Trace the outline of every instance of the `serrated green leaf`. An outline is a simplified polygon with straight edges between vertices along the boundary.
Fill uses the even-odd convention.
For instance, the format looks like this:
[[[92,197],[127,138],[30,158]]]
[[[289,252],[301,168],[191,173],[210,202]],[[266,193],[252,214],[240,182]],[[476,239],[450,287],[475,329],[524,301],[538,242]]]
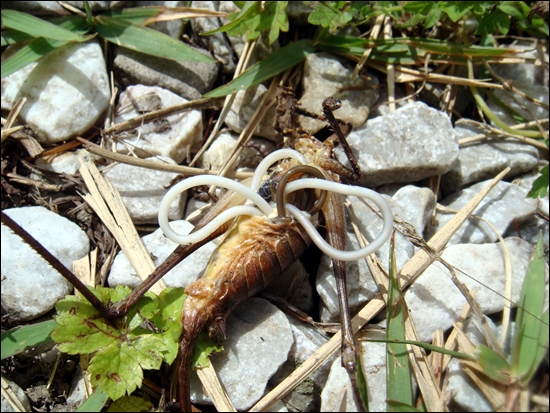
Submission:
[[[124,396],[117,400],[112,403],[107,410],[107,412],[147,412],[152,411],[153,405],[152,403],[140,397],[132,396]]]
[[[516,320],[516,331],[512,355],[511,370],[512,376],[519,378],[525,386],[534,374],[541,360],[548,348],[548,311],[544,312],[545,278],[545,266],[542,236],[540,233],[533,257],[528,268],[522,288]]]
[[[45,322],[19,327],[17,327],[1,333],[1,359],[18,354],[30,347],[36,346],[43,343],[46,343],[52,340],[50,334],[57,324],[52,320]]]
[[[290,68],[303,61],[307,55],[316,51],[311,45],[310,40],[304,39],[286,46],[276,51],[271,55],[252,66],[239,76],[229,83],[205,94],[204,97],[219,97],[234,93],[240,90],[244,90],[250,87],[258,84]]]
[[[131,393],[142,384],[143,374],[142,369],[159,369],[163,359],[161,352],[165,349],[161,339],[152,334],[138,337],[128,337],[123,341],[115,342],[97,352],[91,361],[89,368],[92,386],[102,384],[103,388],[110,398],[114,400]]]
[[[204,33],[204,35],[209,35],[220,32],[226,32],[232,36],[246,36],[247,40],[255,40],[264,32],[268,32],[268,44],[271,45],[278,39],[280,31],[287,32],[289,27],[288,19],[286,13],[287,1],[282,1],[278,2],[247,2],[239,13],[228,17],[234,17],[231,22],[215,30]]]
[[[532,198],[537,198],[537,197],[541,198],[545,197],[548,191],[549,183],[549,165],[547,165],[540,171],[541,175],[535,179],[533,183],[529,193],[528,193],[527,197]]]
[[[14,10],[2,10],[1,13],[3,26],[23,32],[37,38],[39,37],[66,42],[82,42],[90,39],[94,36],[85,37],[59,26],[25,13]]]
[[[496,381],[503,384],[508,384],[510,380],[510,365],[505,359],[493,350],[485,345],[481,344],[477,348],[475,355],[479,364],[482,368],[484,374]]]
[[[223,350],[223,346],[217,344],[211,339],[206,331],[202,331],[199,336],[195,345],[192,362],[192,366],[196,368],[203,368],[208,366],[210,362],[209,361],[208,356],[214,352],[220,352]]]
[[[164,330],[168,329],[172,323],[178,323],[181,327],[181,312],[183,307],[183,303],[186,297],[184,288],[167,288],[161,292],[158,299],[159,312],[151,319],[157,328]]]
[[[108,41],[123,47],[140,52],[167,59],[178,61],[207,62],[213,62],[212,59],[194,50],[189,46],[184,43],[169,36],[152,29],[133,24],[127,21],[112,18],[102,15],[96,17],[96,29],[99,35]]]
[[[308,17],[308,22],[315,25],[319,25],[324,28],[329,28],[334,31],[340,28],[353,19],[352,14],[347,11],[340,10],[344,5],[336,4],[340,2],[319,2],[314,8]]]

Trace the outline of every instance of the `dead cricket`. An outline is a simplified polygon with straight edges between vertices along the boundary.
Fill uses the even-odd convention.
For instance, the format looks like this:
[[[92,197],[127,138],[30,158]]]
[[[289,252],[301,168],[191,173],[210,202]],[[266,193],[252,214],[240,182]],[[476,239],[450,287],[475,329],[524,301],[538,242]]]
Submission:
[[[213,176],[197,176],[185,179],[171,188],[161,203],[158,220],[166,236],[180,245],[144,282],[122,301],[105,306],[66,268],[57,268],[107,319],[114,320],[125,315],[149,289],[154,284],[176,265],[204,244],[225,233],[223,240],[213,255],[202,278],[186,287],[182,315],[183,330],[180,338],[178,358],[178,398],[182,411],[191,411],[189,376],[194,345],[200,332],[206,327],[211,337],[221,339],[225,337],[225,320],[234,309],[267,287],[308,249],[312,241],[332,258],[341,311],[342,345],[342,364],[355,382],[356,362],[355,342],[351,326],[346,290],[345,261],[356,260],[375,251],[387,240],[393,227],[391,210],[381,196],[365,188],[341,184],[341,179],[360,181],[360,169],[332,112],[340,107],[338,99],[328,98],[323,103],[323,114],[333,129],[335,134],[322,143],[313,137],[299,134],[296,128],[278,124],[279,130],[284,136],[286,145],[295,148],[279,150],[267,156],[260,164],[249,186],[225,178]],[[358,251],[345,251],[345,232],[346,222],[343,204],[339,194],[354,195],[370,198],[382,211],[384,227],[379,237],[368,246]],[[167,209],[174,197],[190,187],[207,184],[230,189],[205,215],[189,235],[176,234],[168,224]],[[332,152],[336,142],[342,145],[352,167],[351,171],[332,158]],[[282,96],[278,109],[291,108],[287,121],[292,124],[294,102],[293,97]],[[321,215],[327,231],[328,244],[315,230]],[[2,212],[2,222],[17,232],[7,216]],[[279,164],[266,180],[264,176],[270,167],[281,160]],[[48,253],[41,246],[30,245],[41,253]]]

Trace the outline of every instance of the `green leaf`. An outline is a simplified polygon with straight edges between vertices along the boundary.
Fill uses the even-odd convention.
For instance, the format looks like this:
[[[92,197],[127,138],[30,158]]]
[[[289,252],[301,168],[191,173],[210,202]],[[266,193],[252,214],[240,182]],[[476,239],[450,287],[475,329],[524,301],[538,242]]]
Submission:
[[[100,412],[102,409],[108,398],[108,396],[103,389],[101,385],[99,385],[88,398],[84,401],[80,407],[76,409],[76,412]]]
[[[163,359],[161,351],[165,350],[161,339],[151,334],[138,337],[130,337],[113,343],[96,353],[92,359],[88,370],[91,376],[91,382],[94,387],[101,384],[108,396],[114,400],[131,393],[142,384],[143,374],[142,369],[159,369]]]
[[[510,26],[510,21],[509,16],[499,11],[496,11],[492,13],[488,13],[484,14],[479,22],[479,26],[474,34],[482,36],[486,35],[495,34],[499,32],[504,35],[508,33]]]
[[[390,273],[387,308],[386,314],[387,322],[387,339],[397,342],[387,343],[387,389],[386,398],[395,401],[410,405],[414,404],[412,389],[411,375],[407,349],[407,345],[397,341],[405,340],[404,312],[405,311],[397,278],[397,266],[395,256],[395,238],[392,236],[390,250]]]
[[[456,22],[469,11],[476,6],[478,2],[456,1],[442,1],[437,3],[443,12],[444,10],[453,22]]]
[[[255,40],[264,32],[269,32],[268,39],[268,44],[271,45],[278,39],[280,31],[287,32],[289,27],[288,19],[286,13],[287,1],[280,1],[278,2],[247,2],[240,12],[232,17],[235,17],[231,22],[215,30],[204,33],[204,35],[210,35],[219,32],[226,32],[232,36],[240,36],[244,35],[249,40]]]
[[[349,11],[343,10],[347,2],[319,2],[314,8],[308,17],[308,22],[315,25],[319,25],[324,28],[330,28],[333,32],[345,26],[349,22],[353,20],[353,15]]]
[[[111,10],[101,14],[101,16],[106,16],[120,20],[123,20],[138,25],[142,25],[146,23],[151,18],[156,16],[162,12],[162,8],[158,7],[141,7],[137,8],[131,8]]]
[[[544,313],[545,277],[545,266],[542,236],[540,233],[533,257],[527,271],[521,293],[516,320],[516,331],[512,356],[511,371],[513,376],[519,378],[525,386],[530,381],[548,348],[548,310]]]
[[[541,175],[533,182],[532,187],[530,191],[526,197],[533,198],[537,198],[537,197],[541,198],[545,197],[548,191],[549,183],[549,165],[547,165],[540,171]]]
[[[244,90],[250,87],[258,84],[302,62],[308,54],[313,53],[315,49],[311,45],[310,40],[304,39],[286,46],[276,51],[271,55],[252,66],[239,76],[229,83],[214,90],[204,95],[204,97],[219,97],[234,93],[240,90]]]
[[[436,25],[439,21],[441,17],[441,13],[442,13],[440,9],[435,8],[431,10],[426,19],[426,26],[425,24],[426,29],[429,29]]]
[[[501,2],[501,3],[497,5],[497,10],[498,9],[504,13],[509,15],[513,17],[518,20],[525,20],[525,15],[516,7],[516,3],[519,3],[517,2]]]
[[[107,410],[107,412],[147,412],[152,411],[153,407],[154,407],[152,403],[140,397],[132,396],[125,396],[115,401],[111,404]]]
[[[28,14],[12,10],[1,10],[2,21],[2,25],[28,34],[34,37],[41,37],[66,42],[82,42],[90,39],[94,36],[85,37],[64,28],[51,23]]]
[[[2,73],[2,78],[17,71],[50,52],[67,44],[69,42],[48,39],[40,37],[23,47],[8,59],[2,63],[1,67]],[[78,33],[85,33],[85,19],[81,17],[71,17],[73,18],[52,19],[57,23],[59,23],[60,27],[74,31]]]
[[[414,14],[422,14],[427,15],[433,8],[437,6],[437,2],[429,1],[409,1],[403,5],[403,9],[408,12]]]
[[[504,358],[486,345],[481,344],[477,346],[476,354],[477,360],[483,370],[483,373],[492,379],[503,384],[508,384],[510,381],[510,365]]]
[[[177,61],[208,62],[213,62],[212,59],[194,50],[184,43],[164,34],[152,29],[133,24],[127,21],[116,19],[102,15],[95,18],[97,24],[96,29],[99,35],[108,41],[121,46],[140,52],[159,57]]]
[[[43,343],[46,343],[52,340],[50,336],[51,331],[55,328],[56,322],[52,320],[50,321],[15,328],[1,333],[1,359],[18,354],[30,347],[33,347]]]
[[[359,395],[363,404],[363,406],[367,412],[369,411],[368,394],[368,388],[366,379],[363,370],[362,357],[362,353],[358,351],[357,356],[357,384]]]
[[[84,354],[96,352],[91,361],[89,370],[92,384],[97,385],[103,383],[103,389],[113,399],[117,399],[141,386],[143,375],[142,369],[158,369],[164,359],[171,364],[177,354],[177,345],[181,329],[180,315],[184,298],[183,289],[166,289],[159,298],[148,292],[123,318],[110,323],[101,317],[99,313],[87,300],[70,295],[56,304],[58,314],[56,318],[58,325],[50,335],[58,344],[59,350],[72,354]],[[116,289],[98,287],[89,289],[105,304],[119,301],[127,296],[131,290],[127,287],[117,286]],[[157,324],[154,332],[141,327],[144,319],[150,319]]]
[[[159,311],[151,320],[157,328],[164,331],[161,337],[166,348],[163,354],[165,363],[171,364],[177,356],[178,350],[179,340],[182,330],[181,314],[183,307],[183,303],[186,297],[183,288],[167,288],[160,293],[158,301],[159,303]]]
[[[422,412],[423,410],[418,409],[412,405],[407,404],[400,402],[392,400],[386,400],[387,408],[388,406],[388,411],[393,412]]]
[[[193,356],[192,365],[196,368],[202,368],[206,367],[210,364],[208,357],[211,353],[216,352],[220,352],[223,350],[223,346],[215,343],[209,336],[206,331],[202,331],[199,336],[195,345]]]

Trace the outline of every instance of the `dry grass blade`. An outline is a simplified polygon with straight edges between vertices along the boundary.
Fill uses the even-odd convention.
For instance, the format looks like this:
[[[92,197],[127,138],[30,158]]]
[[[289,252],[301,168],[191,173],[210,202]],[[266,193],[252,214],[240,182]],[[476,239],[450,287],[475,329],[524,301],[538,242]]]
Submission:
[[[220,172],[216,170],[210,170],[158,162],[137,158],[130,156],[121,154],[107,150],[95,145],[88,144],[85,147],[89,152],[111,160],[127,164],[154,170],[179,173],[185,175],[191,176],[198,175],[216,175]],[[227,174],[229,177],[239,179],[249,178],[254,174],[249,172],[236,172]],[[81,141],[88,142],[83,140]]]
[[[434,235],[427,245],[433,251],[419,250],[405,265],[401,271],[401,282],[400,289],[403,289],[417,278],[437,257],[434,253],[439,253],[453,235],[473,212],[488,193],[511,169],[507,168],[493,179],[490,184],[465,205],[440,231]],[[252,407],[249,411],[266,411],[275,403],[291,391],[321,365],[341,346],[341,335],[338,331],[328,342],[322,346],[307,360],[269,393]],[[385,302],[379,292],[352,320],[352,326],[354,333],[360,329],[385,307]]]
[[[145,280],[156,268],[148,252],[144,246],[136,230],[116,188],[106,182],[92,162],[81,160],[81,165],[80,172],[90,192],[91,193],[82,196],[90,205],[102,220],[103,222],[112,233],[135,270],[140,279]],[[152,287],[152,291],[158,294],[167,287],[165,283],[161,280]]]
[[[105,134],[119,133],[128,129],[132,129],[150,121],[182,112],[188,110],[199,110],[209,108],[218,108],[222,106],[224,102],[224,97],[220,98],[204,98],[161,109],[144,114],[123,122],[113,125],[104,131]]]
[[[236,410],[224,389],[219,381],[211,362],[207,367],[197,369],[197,374],[209,397],[211,398],[214,405],[219,412],[236,412]]]
[[[498,383],[479,372],[479,366],[477,362],[466,360],[462,360],[460,362],[464,372],[468,375],[485,396],[494,409],[497,410],[503,406],[504,406],[506,399],[506,389],[504,385]],[[475,353],[476,347],[469,339],[461,329],[455,328],[457,335],[457,339],[459,350],[466,353],[471,354]]]
[[[14,411],[23,412],[27,411],[4,378],[5,377],[1,377],[1,386],[2,384],[1,392],[3,397],[4,397],[14,410]]]

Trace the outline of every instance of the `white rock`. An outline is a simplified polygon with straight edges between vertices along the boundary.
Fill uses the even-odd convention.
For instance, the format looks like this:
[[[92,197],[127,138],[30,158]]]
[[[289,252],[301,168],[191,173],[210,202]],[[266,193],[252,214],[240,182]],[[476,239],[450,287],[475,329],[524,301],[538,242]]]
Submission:
[[[6,226],[2,224],[2,239],[1,248],[2,252],[1,273],[3,279],[1,293],[3,307],[12,319],[20,321],[33,319],[51,310],[57,301],[63,298],[73,290],[72,285],[67,281],[41,257],[17,236]],[[40,206],[9,209],[3,211],[27,231],[68,268],[72,270],[72,263],[87,254],[89,249],[89,240],[85,233],[75,224],[67,219]]]
[[[147,123],[132,130],[122,133],[118,136],[117,151],[121,153],[126,154],[132,151],[138,156],[145,158],[155,155],[161,155],[169,157],[179,164],[186,158],[188,151],[197,151],[202,137],[202,116],[200,111],[193,110],[169,116],[157,121]],[[121,95],[117,110],[116,123],[131,119],[139,116],[131,101],[139,102],[144,100],[143,96],[158,96],[155,100],[159,103],[158,109],[178,105],[188,101],[167,90],[154,86],[135,85],[129,87]]]
[[[535,147],[521,143],[516,140],[497,139],[493,141],[483,141],[460,147],[458,161],[454,164],[453,169],[443,176],[441,182],[442,190],[448,195],[469,184],[492,178],[507,167],[512,168],[507,177],[514,177],[521,173],[529,171],[537,166],[538,156],[538,151]],[[467,124],[460,125],[457,121],[455,128],[458,140],[480,134],[480,129]]]
[[[439,262],[435,262],[409,287],[405,294],[405,298],[419,337],[420,341],[431,341],[435,330],[447,330],[458,318],[465,304],[466,300],[451,280],[449,271]],[[505,282],[504,259],[500,243],[494,244],[469,244],[453,245],[445,249],[441,257],[454,267],[457,277],[470,291],[476,290],[475,299],[479,303],[484,314],[490,314],[500,311],[506,305],[503,297],[490,290],[485,285],[502,295],[505,295]],[[530,260],[533,247],[521,239],[512,237],[505,240],[506,245],[510,254],[512,275],[512,302],[518,301],[526,271]]]
[[[388,115],[372,119],[363,126],[351,132],[347,139],[357,159],[362,172],[362,185],[370,187],[388,183],[407,182],[414,182],[432,176],[448,172],[452,167],[458,156],[458,146],[455,139],[455,134],[448,116],[444,113],[431,108],[420,102],[414,102]],[[344,164],[348,164],[347,159],[342,149],[338,147],[335,152],[339,161]]]
[[[220,170],[227,160],[237,144],[238,136],[229,132],[224,132],[217,137],[199,159],[197,166],[200,168],[216,170]],[[262,159],[257,150],[246,146],[233,165],[234,168],[251,167],[256,167]],[[264,147],[261,149],[266,149],[268,153],[276,149],[270,142],[260,138],[253,138],[250,143],[257,143]]]
[[[412,225],[418,234],[422,235],[426,226],[430,219],[437,202],[434,194],[429,188],[420,188],[412,185],[408,185],[398,190],[391,198],[401,207],[399,218]]]
[[[262,397],[269,379],[286,360],[293,342],[292,330],[286,316],[274,306],[263,299],[253,298],[236,310],[230,315],[226,326],[227,338],[224,342],[224,351],[220,354],[213,355],[210,359],[223,386],[237,410],[245,410],[249,408]],[[201,386],[194,371],[191,376],[191,400],[195,403],[204,403],[210,401],[203,394]]]
[[[65,152],[53,157],[39,158],[36,160],[35,165],[41,168],[59,173],[75,174],[79,169],[81,165],[79,157],[87,161],[93,161],[100,158],[84,149],[80,149],[74,152]]]
[[[170,185],[174,179],[178,177],[177,173],[153,170],[126,164],[119,163],[107,171],[104,176],[110,180],[119,192],[133,222],[139,224],[158,224],[158,216],[159,206],[163,198],[168,191]],[[181,194],[171,203],[168,216],[172,220],[177,220],[182,218],[184,211],[184,206],[187,195],[187,190]],[[160,157],[161,161],[173,164],[174,162],[169,158]],[[159,161],[159,158],[150,160]]]
[[[202,276],[211,256],[217,245],[217,241],[212,241],[203,246],[181,262],[162,278],[169,287],[185,287],[198,279]],[[135,288],[142,283],[124,253],[120,251],[113,262],[108,280],[111,287],[118,285],[124,285]],[[160,228],[151,234],[142,237],[143,243],[152,256],[155,266],[159,265],[175,250],[178,245],[164,236]],[[170,224],[175,231],[183,234],[188,233],[192,230],[193,226],[186,221],[171,221]]]
[[[354,128],[361,126],[366,120],[372,107],[378,98],[378,79],[372,74],[368,82],[358,76],[352,80],[353,65],[343,61],[335,55],[325,52],[308,54],[304,63],[304,74],[302,80],[303,94],[299,101],[299,107],[319,116],[322,112],[322,104],[325,99],[331,96],[342,100],[342,107],[334,113],[336,118],[351,123]],[[310,117],[300,116],[299,121],[304,130],[313,134],[325,127],[327,123]]]
[[[109,83],[102,51],[96,40],[82,43],[70,43],[46,55],[37,61],[2,79],[2,96],[1,101],[2,109],[10,110],[20,97],[26,97],[27,101],[20,112],[21,119],[32,128],[38,138],[50,143],[64,141],[83,134],[92,127],[107,108],[110,96]]]
[[[501,181],[487,194],[472,214],[479,216],[491,223],[502,235],[515,223],[518,224],[534,216],[539,202],[534,199],[526,198],[527,190],[516,185]],[[451,238],[448,244],[495,242],[498,238],[494,231],[484,222],[474,218],[469,218]],[[489,179],[458,192],[442,200],[441,204],[454,210],[459,210],[485,187],[490,183]],[[431,228],[430,235],[434,234],[450,220],[455,215],[450,213],[437,213],[437,224]]]
[[[230,129],[239,134],[243,131],[267,92],[267,88],[260,83],[258,86],[252,87],[245,90],[241,90],[237,92],[235,99],[227,116],[225,122]],[[254,135],[263,137],[275,142],[280,142],[281,140],[274,128],[275,114],[275,106],[272,106],[268,111],[262,121],[254,132]]]

